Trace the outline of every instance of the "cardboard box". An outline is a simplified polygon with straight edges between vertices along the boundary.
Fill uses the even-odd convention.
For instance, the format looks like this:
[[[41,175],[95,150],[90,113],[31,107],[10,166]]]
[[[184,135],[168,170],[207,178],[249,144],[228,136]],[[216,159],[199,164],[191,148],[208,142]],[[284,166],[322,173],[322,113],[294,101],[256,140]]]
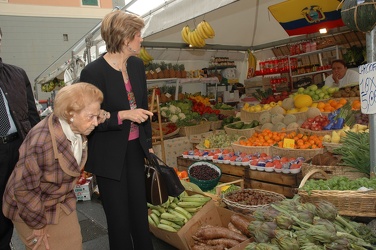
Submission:
[[[85,179],[87,180],[85,184],[81,185],[77,184],[74,189],[74,190],[77,200],[83,200],[81,201],[91,200],[91,195],[93,194],[94,186],[94,182],[93,177],[89,177],[91,178]]]
[[[205,204],[178,232],[171,232],[161,229],[158,228],[152,225],[149,225],[149,228],[152,233],[158,238],[164,241],[180,250],[186,250],[190,249],[186,241],[185,236],[188,232],[190,232],[192,226],[194,225],[205,216],[209,214],[213,211],[215,211],[215,206],[214,202],[211,200]]]
[[[231,215],[236,213],[232,211],[222,207],[216,206],[213,210],[209,211],[206,211],[206,213],[201,213],[200,218],[199,220],[195,220],[195,221],[185,233],[184,236],[189,249],[194,245],[194,241],[192,237],[199,228],[206,225],[219,226],[227,227],[227,226],[230,221]],[[239,245],[232,248],[229,250],[233,250],[244,249],[252,240],[250,239],[246,241],[239,244]],[[241,245],[245,246],[241,248],[238,247]]]
[[[224,91],[223,102],[227,103],[228,102],[238,102],[240,101],[239,92],[238,90],[234,90],[234,92],[232,93],[229,91]]]

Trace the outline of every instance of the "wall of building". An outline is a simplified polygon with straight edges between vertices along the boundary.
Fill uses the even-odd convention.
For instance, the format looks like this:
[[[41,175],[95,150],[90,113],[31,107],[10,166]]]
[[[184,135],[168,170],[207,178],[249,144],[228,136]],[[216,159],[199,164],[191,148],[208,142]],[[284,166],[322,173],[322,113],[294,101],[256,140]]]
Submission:
[[[34,87],[34,79],[37,77],[48,67],[63,54],[71,48],[76,42],[80,40],[93,28],[101,21],[104,15],[112,11],[112,0],[99,0],[100,7],[87,7],[81,5],[81,0],[36,0],[32,1],[28,0],[0,0],[0,25],[3,35],[0,53],[3,62],[16,65],[25,69],[31,82]],[[41,92],[40,86],[35,86],[36,94],[39,99],[47,99],[51,94]],[[64,34],[67,35],[68,40],[64,41]]]

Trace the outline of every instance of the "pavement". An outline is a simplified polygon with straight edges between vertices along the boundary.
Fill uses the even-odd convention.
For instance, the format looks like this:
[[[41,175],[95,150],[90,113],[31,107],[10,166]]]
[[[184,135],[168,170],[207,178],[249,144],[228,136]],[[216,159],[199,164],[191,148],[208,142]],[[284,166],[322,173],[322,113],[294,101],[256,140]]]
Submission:
[[[109,247],[107,231],[107,225],[105,215],[101,203],[99,196],[94,193],[90,201],[77,201],[77,212],[83,238],[83,250],[109,250]],[[152,235],[154,250],[176,250],[176,248],[159,239]],[[18,238],[16,230],[15,230],[12,238],[13,250],[24,250],[25,247],[20,239]]]

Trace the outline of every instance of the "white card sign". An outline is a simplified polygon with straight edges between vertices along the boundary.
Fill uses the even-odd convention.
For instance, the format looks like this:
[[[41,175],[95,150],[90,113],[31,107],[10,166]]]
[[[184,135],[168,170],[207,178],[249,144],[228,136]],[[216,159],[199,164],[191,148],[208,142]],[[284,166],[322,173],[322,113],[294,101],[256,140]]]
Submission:
[[[359,66],[359,86],[361,105],[361,112],[365,114],[375,114],[376,112],[376,62],[372,63],[370,63]]]

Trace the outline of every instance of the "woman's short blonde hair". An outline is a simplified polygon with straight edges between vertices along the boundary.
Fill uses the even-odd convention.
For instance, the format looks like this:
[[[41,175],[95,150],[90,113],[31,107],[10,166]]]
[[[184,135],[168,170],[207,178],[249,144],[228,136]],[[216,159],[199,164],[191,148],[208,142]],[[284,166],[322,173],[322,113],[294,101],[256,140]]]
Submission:
[[[66,86],[59,90],[55,98],[54,103],[54,114],[58,117],[68,122],[72,115],[72,111],[79,112],[84,109],[88,105],[97,102],[102,103],[103,99],[103,95],[102,91],[95,86],[88,83],[81,82]]]
[[[138,16],[133,14],[127,13],[121,10],[115,10],[105,16],[102,22],[101,29],[101,35],[106,44],[107,52],[113,53],[117,53],[122,52],[123,45],[125,40],[132,41],[137,33],[140,32],[145,25],[143,20]]]

